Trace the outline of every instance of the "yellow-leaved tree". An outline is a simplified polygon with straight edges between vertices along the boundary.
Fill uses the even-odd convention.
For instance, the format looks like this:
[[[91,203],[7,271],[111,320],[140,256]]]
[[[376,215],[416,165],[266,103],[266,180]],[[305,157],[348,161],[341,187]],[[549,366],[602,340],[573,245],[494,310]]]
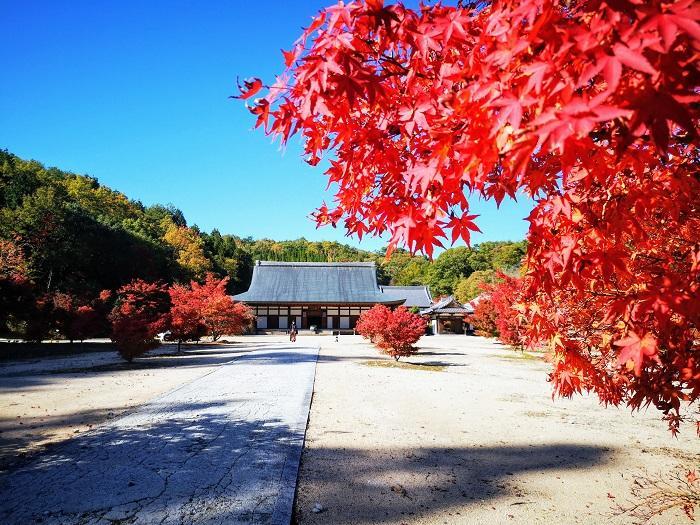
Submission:
[[[165,232],[163,236],[164,241],[175,249],[178,264],[187,271],[194,277],[199,278],[203,277],[207,271],[211,270],[211,263],[206,257],[204,253],[204,243],[202,239],[196,231],[186,226],[179,226],[171,222],[172,223],[165,225]]]

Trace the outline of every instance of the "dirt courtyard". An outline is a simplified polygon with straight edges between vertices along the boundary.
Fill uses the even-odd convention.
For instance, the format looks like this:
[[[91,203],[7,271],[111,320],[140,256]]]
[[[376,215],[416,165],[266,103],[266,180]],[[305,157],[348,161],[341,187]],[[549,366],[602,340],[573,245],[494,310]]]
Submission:
[[[347,336],[336,343],[329,337],[322,345],[297,492],[296,521],[300,524],[462,524],[537,523],[564,524],[633,523],[630,517],[611,516],[611,506],[627,501],[634,474],[646,469],[653,474],[678,466],[698,467],[700,442],[687,427],[678,439],[673,439],[655,411],[632,414],[627,409],[603,408],[593,396],[551,400],[551,386],[546,380],[548,365],[482,338],[459,336],[424,337],[420,342],[421,353],[407,361],[421,365],[396,367],[359,337]],[[687,518],[673,511],[653,523],[682,524]],[[321,505],[321,512],[312,512],[316,503]]]
[[[357,336],[325,337],[300,336],[298,346],[321,345],[301,467],[298,478],[294,521],[299,524],[565,524],[634,523],[630,517],[611,516],[612,506],[628,501],[634,476],[645,469],[650,473],[665,472],[681,464],[686,468],[700,468],[700,442],[687,427],[678,439],[673,439],[656,411],[631,414],[628,409],[603,408],[594,397],[552,400],[546,363],[482,338],[459,336],[424,337],[419,343],[420,354],[396,364]],[[179,355],[168,345],[128,366],[113,352],[3,362],[0,366],[0,470],[12,470],[23,452],[41,453],[43,445],[89,435],[106,422],[194,381],[231,361],[287,340],[284,336],[249,336],[236,338],[231,345],[193,345]],[[674,524],[688,522],[681,514],[672,511],[653,523]],[[280,375],[286,373],[281,365],[270,361]]]

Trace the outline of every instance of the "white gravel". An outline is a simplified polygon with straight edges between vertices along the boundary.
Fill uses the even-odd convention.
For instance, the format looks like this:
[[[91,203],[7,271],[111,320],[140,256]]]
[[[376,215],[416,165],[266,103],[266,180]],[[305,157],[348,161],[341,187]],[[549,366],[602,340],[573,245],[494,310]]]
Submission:
[[[339,344],[328,338],[323,341],[297,495],[296,517],[299,524],[480,524],[521,523],[571,524],[630,523],[630,517],[610,517],[611,506],[627,499],[634,474],[643,469],[662,472],[679,464],[699,467],[700,441],[689,428],[677,439],[673,439],[656,411],[631,414],[627,408],[603,408],[593,396],[551,400],[551,385],[546,381],[548,364],[519,357],[515,352],[487,339],[462,336],[425,337],[420,342],[421,354],[406,361],[428,365],[420,368],[394,368],[390,361],[358,337],[342,337]],[[681,513],[670,513],[654,523],[684,523]],[[325,512],[313,513],[314,503],[322,505]]]

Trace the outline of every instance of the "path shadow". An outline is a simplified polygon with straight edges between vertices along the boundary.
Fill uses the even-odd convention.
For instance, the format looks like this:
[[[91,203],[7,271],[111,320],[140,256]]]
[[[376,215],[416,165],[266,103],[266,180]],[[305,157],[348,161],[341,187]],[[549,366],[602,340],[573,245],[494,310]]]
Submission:
[[[51,438],[50,432],[54,429],[77,426],[98,426],[137,410],[137,405],[116,408],[111,407],[88,409],[75,412],[68,416],[62,414],[57,416],[38,415],[34,417],[22,417],[22,426],[20,427],[16,418],[0,417],[0,472],[13,470],[24,464],[40,454],[48,452],[61,445],[66,439],[37,446],[33,444],[38,440],[35,434],[43,434],[47,440]],[[215,406],[216,402],[203,405],[192,403],[190,408]],[[148,407],[165,408],[165,406],[157,402],[151,402]],[[77,431],[73,437],[81,437]]]
[[[288,346],[278,346],[268,352],[262,351],[243,354],[235,358],[232,362],[262,362],[273,365],[280,365],[299,364],[311,361],[328,362],[351,361],[356,361],[364,359],[376,358],[378,355],[366,356],[362,355],[340,356],[330,355],[326,353],[317,354],[312,352],[303,352],[299,351],[299,346],[290,345]],[[310,347],[303,347],[308,349]]]
[[[118,360],[86,366],[76,366],[69,361],[63,366],[55,366],[45,369],[30,368],[17,370],[0,368],[0,391],[21,389],[50,384],[56,380],[55,376],[77,376],[95,375],[107,373],[173,368],[187,368],[215,366],[230,362],[238,356],[249,353],[252,348],[230,347],[222,346],[215,349],[187,349],[182,351],[153,355],[146,354],[130,363],[123,360]]]

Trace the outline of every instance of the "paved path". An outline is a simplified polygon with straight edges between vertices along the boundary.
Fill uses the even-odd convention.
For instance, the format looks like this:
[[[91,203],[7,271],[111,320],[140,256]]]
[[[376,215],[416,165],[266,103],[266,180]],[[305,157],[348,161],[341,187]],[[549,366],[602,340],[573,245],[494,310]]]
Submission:
[[[265,524],[289,524],[298,469],[313,387],[318,347],[278,344],[252,351],[222,365],[215,370],[151,402],[135,412],[57,447],[0,480],[0,524],[111,524],[115,523],[212,524],[256,523]]]

